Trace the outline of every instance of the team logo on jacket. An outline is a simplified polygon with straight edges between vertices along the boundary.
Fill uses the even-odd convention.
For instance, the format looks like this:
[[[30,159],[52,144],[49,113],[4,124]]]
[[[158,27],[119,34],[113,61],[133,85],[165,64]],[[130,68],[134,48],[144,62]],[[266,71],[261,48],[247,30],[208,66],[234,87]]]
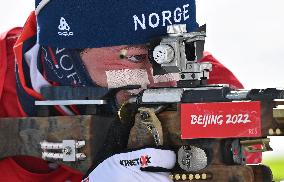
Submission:
[[[73,36],[73,32],[70,31],[70,27],[66,21],[64,17],[61,17],[59,26],[58,27],[59,31],[60,30],[58,33],[58,35],[63,36]]]
[[[120,160],[120,164],[126,167],[131,166],[136,166],[147,167],[150,162],[151,164],[150,159],[152,158],[147,155],[143,155],[145,156],[142,156],[139,158],[134,159],[130,160]]]

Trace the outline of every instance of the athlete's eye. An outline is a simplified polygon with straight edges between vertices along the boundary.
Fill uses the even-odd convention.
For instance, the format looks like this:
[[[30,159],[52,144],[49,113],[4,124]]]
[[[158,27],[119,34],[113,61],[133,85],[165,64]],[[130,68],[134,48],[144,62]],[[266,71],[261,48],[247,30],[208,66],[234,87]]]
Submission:
[[[147,55],[145,54],[140,54],[142,55],[138,55],[126,56],[126,58],[130,61],[136,63],[140,62],[146,59],[147,57]]]
[[[131,52],[127,50],[129,49],[123,49],[121,50],[120,50],[119,54],[119,58],[122,59],[127,59],[127,60],[132,62],[134,63],[138,63],[145,60],[147,58],[147,54],[143,53],[141,53],[141,51],[136,54],[132,52],[132,54],[128,52]]]

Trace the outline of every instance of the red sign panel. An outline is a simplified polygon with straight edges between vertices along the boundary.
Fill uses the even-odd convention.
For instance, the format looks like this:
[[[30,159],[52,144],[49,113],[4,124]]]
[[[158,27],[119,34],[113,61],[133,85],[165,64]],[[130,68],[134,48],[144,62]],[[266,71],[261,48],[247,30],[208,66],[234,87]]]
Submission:
[[[260,102],[221,102],[219,103],[203,103],[185,104],[181,104],[181,139],[206,138],[227,138],[250,137],[261,137],[261,106]]]

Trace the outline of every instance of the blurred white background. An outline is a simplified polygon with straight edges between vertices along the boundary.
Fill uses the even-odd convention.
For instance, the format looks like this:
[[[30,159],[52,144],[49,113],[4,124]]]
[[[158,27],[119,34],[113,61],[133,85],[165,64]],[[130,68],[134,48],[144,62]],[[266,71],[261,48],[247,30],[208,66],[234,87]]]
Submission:
[[[232,70],[245,86],[247,88],[284,87],[284,10],[284,0],[273,0],[269,1],[265,0],[197,0],[197,18],[200,25],[207,23],[207,31],[206,50],[212,53],[215,57]],[[25,21],[29,14],[34,8],[34,0],[2,0],[0,3],[0,32],[5,31],[15,26],[23,26]],[[271,145],[277,152],[268,152],[265,156],[278,155],[283,155],[284,149],[283,139],[277,139],[273,138]]]
[[[263,0],[197,0],[197,16],[200,24],[205,23],[207,24],[208,37],[206,41],[206,50],[211,52],[223,63],[231,69],[247,88],[260,87],[284,87],[283,68],[284,70],[284,13],[283,9],[284,5],[284,0],[273,0],[271,1]]]
[[[13,27],[18,26],[23,26],[26,20],[30,13],[34,8],[34,0],[1,0],[0,3],[0,32],[6,31],[7,30]]]

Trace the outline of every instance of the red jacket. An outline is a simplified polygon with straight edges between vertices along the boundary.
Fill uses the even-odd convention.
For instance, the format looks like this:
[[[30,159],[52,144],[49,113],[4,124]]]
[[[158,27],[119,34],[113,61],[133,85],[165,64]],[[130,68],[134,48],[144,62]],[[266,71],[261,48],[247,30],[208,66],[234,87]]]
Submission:
[[[0,91],[0,117],[13,117],[26,116],[26,115],[23,111],[19,103],[16,91],[15,68],[15,56],[13,51],[13,47],[22,30],[22,28],[14,28],[0,35]]]

